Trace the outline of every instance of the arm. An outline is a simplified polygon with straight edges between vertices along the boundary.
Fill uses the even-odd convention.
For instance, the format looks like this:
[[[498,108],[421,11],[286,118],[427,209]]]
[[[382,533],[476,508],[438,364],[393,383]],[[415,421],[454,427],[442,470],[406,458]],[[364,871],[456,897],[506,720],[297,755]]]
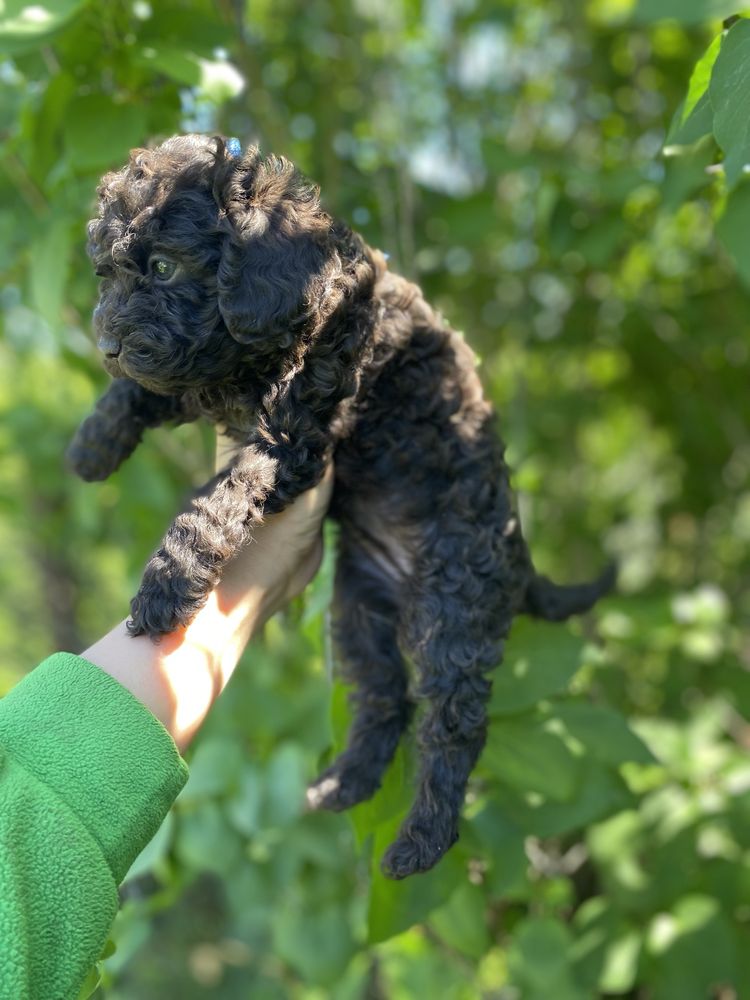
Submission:
[[[127,378],[115,378],[98,401],[93,412],[79,428],[68,450],[68,460],[73,470],[86,481],[105,480],[130,456],[139,443],[145,430],[168,421],[182,421],[193,419],[184,411],[180,397],[156,395]]]
[[[220,581],[188,626],[175,630],[154,644],[147,636],[130,637],[124,621],[82,654],[136,695],[164,725],[180,749],[185,748],[230,678],[247,641],[277,609],[302,590],[318,568],[322,551],[319,528],[329,502],[334,477],[330,466],[320,484],[300,497],[283,512],[268,518],[256,531],[252,544],[227,566]]]
[[[262,413],[254,437],[194,500],[191,510],[178,516],[168,530],[160,546],[146,566],[139,591],[131,603],[131,619],[127,626],[130,635],[158,637],[191,622],[221,577],[225,566],[249,543],[265,515],[279,513],[300,494],[320,483],[333,447],[331,424],[342,400],[337,396],[316,401],[315,407],[302,400],[305,382],[294,383],[281,403]]]
[[[74,997],[88,971],[100,955],[117,908],[117,886],[140,851],[156,831],[187,776],[177,749],[185,747],[233,672],[245,642],[267,617],[303,587],[317,568],[321,551],[319,526],[330,495],[331,473],[318,488],[258,529],[254,544],[228,568],[222,581],[190,626],[156,644],[127,637],[122,624],[88,649],[84,658],[59,653],[31,673],[0,704],[0,942],[0,1000],[37,1000],[42,997]]]

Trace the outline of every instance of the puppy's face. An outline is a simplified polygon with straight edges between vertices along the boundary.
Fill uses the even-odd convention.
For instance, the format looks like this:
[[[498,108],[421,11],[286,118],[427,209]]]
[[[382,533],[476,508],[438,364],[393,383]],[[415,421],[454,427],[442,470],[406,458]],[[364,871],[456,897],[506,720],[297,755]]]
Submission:
[[[278,365],[316,311],[316,300],[343,275],[344,249],[351,249],[348,230],[336,226],[320,208],[316,190],[303,182],[289,162],[271,157],[264,161],[255,147],[241,157],[230,157],[222,140],[186,135],[172,139],[152,150],[134,150],[127,166],[104,177],[99,189],[99,216],[88,224],[88,250],[101,281],[100,296],[94,315],[94,328],[107,371],[114,376],[127,376],[152,391],[167,394],[223,382],[237,375],[238,366],[263,373]]]

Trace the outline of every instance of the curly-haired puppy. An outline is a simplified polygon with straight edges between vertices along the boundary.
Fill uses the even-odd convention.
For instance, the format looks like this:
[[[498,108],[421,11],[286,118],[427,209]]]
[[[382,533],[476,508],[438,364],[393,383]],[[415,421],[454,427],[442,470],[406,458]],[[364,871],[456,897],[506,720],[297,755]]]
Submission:
[[[311,806],[342,810],[374,794],[417,704],[422,706],[418,728],[420,766],[414,803],[383,863],[385,872],[398,878],[431,868],[454,842],[467,780],[485,742],[489,673],[499,662],[513,616],[521,611],[557,621],[589,608],[612,583],[611,571],[589,585],[559,587],[535,574],[512,503],[502,448],[467,345],[425,301],[418,287],[388,270],[384,257],[320,207],[318,192],[284,159],[262,156],[256,147],[236,156],[233,143],[192,135],[171,139],[153,150],[135,149],[123,170],[105,176],[99,189],[99,215],[89,225],[89,252],[102,282],[93,324],[112,382],[70,447],[72,466],[85,480],[105,479],[133,452],[146,428],[204,417],[223,428],[241,446],[234,461],[201,490],[190,511],[177,517],[150,561],[132,606],[131,633],[158,636],[190,621],[234,554],[247,543],[261,515],[276,512],[318,481],[331,454],[335,455],[335,488],[331,514],[340,525],[335,594],[335,638],[346,678],[354,685],[354,718],[346,749],[309,789]],[[415,683],[410,691],[407,662],[414,667]]]

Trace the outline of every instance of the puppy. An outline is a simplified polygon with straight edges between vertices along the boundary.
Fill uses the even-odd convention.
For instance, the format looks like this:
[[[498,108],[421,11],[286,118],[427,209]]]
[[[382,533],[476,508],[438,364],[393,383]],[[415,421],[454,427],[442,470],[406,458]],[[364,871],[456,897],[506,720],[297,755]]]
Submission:
[[[613,583],[611,569],[591,584],[561,587],[536,574],[515,515],[501,443],[468,346],[425,301],[418,287],[388,270],[385,258],[321,208],[317,191],[286,161],[249,148],[242,156],[235,140],[188,135],[132,152],[127,166],[102,178],[98,215],[88,226],[88,250],[102,283],[93,326],[112,382],[76,435],[69,452],[73,469],[86,480],[104,480],[133,452],[147,427],[205,418],[224,429],[240,446],[234,461],[201,490],[190,511],[177,517],[148,565],[131,607],[130,633],[156,637],[190,621],[263,514],[275,513],[318,481],[330,457],[335,456],[335,491],[330,513],[340,527],[334,603],[334,634],[345,678],[354,685],[354,716],[347,747],[308,791],[310,806],[341,810],[373,796],[418,703],[419,771],[414,804],[382,862],[385,873],[398,879],[431,868],[454,843],[467,781],[485,742],[489,673],[499,663],[513,616],[522,612],[558,621],[588,609]]]

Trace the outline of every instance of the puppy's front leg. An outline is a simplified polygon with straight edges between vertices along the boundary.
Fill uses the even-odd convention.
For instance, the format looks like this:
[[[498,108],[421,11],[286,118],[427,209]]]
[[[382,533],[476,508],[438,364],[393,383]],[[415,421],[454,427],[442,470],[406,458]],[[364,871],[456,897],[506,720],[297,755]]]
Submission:
[[[265,503],[278,483],[278,461],[254,444],[240,450],[231,466],[221,472],[193,503],[192,510],[178,516],[166,534],[159,549],[147,564],[139,591],[131,603],[131,618],[127,628],[132,635],[147,634],[153,638],[189,623],[219,580],[223,567],[250,539],[253,525],[262,517]]]
[[[132,635],[146,634],[156,637],[190,622],[220,578],[223,567],[251,538],[253,525],[264,515],[280,512],[299,495],[317,484],[322,477],[333,445],[329,428],[340,402],[340,396],[329,395],[312,407],[299,402],[305,387],[301,382],[294,392],[287,392],[283,406],[264,410],[251,442],[240,450],[231,465],[216,477],[193,503],[193,510],[176,517],[160,548],[147,565],[139,592],[131,603],[131,620],[127,626]]]
[[[74,472],[86,481],[104,480],[118,468],[132,453],[139,443],[145,430],[168,421],[187,419],[179,397],[156,395],[127,378],[115,378],[98,402],[94,411],[79,428],[67,452],[68,461]]]

